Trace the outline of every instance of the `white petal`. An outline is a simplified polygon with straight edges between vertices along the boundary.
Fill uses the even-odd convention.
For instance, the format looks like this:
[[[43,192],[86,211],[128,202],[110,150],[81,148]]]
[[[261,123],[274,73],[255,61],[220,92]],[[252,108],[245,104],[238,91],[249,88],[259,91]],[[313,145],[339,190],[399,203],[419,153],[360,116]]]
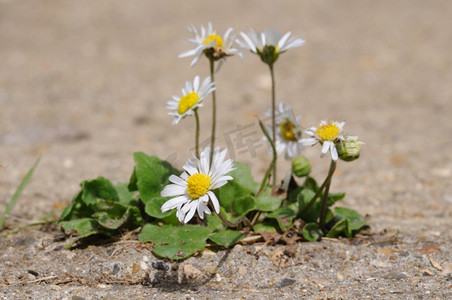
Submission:
[[[214,207],[216,213],[219,213],[220,211],[220,205],[218,200],[216,196],[212,191],[208,191],[207,193],[209,196]]]
[[[240,33],[240,34],[248,46],[249,49],[253,52],[258,52],[256,51],[256,47],[255,45],[251,40],[245,33],[241,32]]]
[[[203,219],[204,217],[204,209],[205,205],[204,202],[200,201],[197,206],[197,211],[200,218]]]
[[[200,55],[196,55],[194,59],[192,61],[190,65],[192,67],[196,65],[199,60],[201,56]]]
[[[193,84],[193,91],[197,92],[199,87],[199,80],[200,80],[199,76],[195,76]]]
[[[169,197],[181,195],[185,193],[186,189],[187,188],[176,184],[170,184],[164,187],[164,188],[161,192],[161,196],[164,197]]]
[[[176,215],[177,219],[178,217],[179,222],[183,222],[184,216],[185,218],[185,213],[180,210],[177,210]]]
[[[193,201],[191,205],[190,211],[187,214],[184,219],[184,223],[188,223],[192,218],[193,217],[195,212],[196,212],[197,206],[197,201]]]
[[[330,149],[331,155],[333,161],[337,161],[338,159],[338,154],[334,143],[331,143]]]
[[[303,146],[307,147],[305,146],[311,146],[317,143],[318,142],[317,139],[313,138],[304,138],[306,139],[302,139],[299,141]]]
[[[176,207],[189,201],[189,199],[185,196],[178,196],[180,197],[173,198],[167,201],[162,205],[161,210],[163,212],[176,208]]]
[[[226,182],[228,181],[222,180],[217,180],[219,181],[215,181],[210,188],[213,190],[214,190],[228,183]]]
[[[305,41],[299,38],[296,39],[291,41],[286,45],[283,47],[282,47],[281,51],[286,51],[292,48],[298,47],[302,46],[305,42]]]
[[[191,56],[196,54],[197,50],[196,47],[195,49],[189,50],[184,52],[178,55],[180,56],[177,57],[181,58]]]
[[[223,41],[227,41],[229,37],[229,36],[233,30],[233,28],[231,27],[227,29],[223,37]]]
[[[327,141],[326,141],[324,142],[323,143],[321,152],[324,156],[327,153],[330,148],[330,146],[331,142]]]
[[[289,37],[291,33],[290,31],[286,33],[278,42],[278,47],[281,48],[283,47]]]
[[[209,174],[210,162],[210,153],[208,153],[205,151],[204,151],[200,154],[200,158],[199,169],[200,173],[205,174]]]
[[[170,175],[169,180],[171,182],[178,185],[183,186],[185,187],[186,185],[186,181],[183,179],[175,175]]]
[[[194,175],[192,174],[198,173],[198,171],[196,167],[191,160],[187,160],[186,164],[183,167],[184,171],[185,169],[189,175]]]

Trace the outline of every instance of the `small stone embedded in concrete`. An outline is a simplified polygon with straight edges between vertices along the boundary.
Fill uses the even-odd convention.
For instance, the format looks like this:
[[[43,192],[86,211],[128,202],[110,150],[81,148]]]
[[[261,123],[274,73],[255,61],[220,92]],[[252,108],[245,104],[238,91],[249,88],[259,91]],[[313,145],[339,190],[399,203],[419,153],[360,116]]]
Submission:
[[[113,274],[111,275],[115,275],[120,271],[120,267],[116,264],[114,264],[113,269],[111,273]]]

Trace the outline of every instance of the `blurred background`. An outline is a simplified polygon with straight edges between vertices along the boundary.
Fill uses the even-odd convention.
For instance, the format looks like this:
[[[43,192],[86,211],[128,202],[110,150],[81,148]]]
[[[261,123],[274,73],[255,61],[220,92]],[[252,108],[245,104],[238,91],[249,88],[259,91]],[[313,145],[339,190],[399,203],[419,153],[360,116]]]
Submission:
[[[281,55],[275,66],[277,101],[292,105],[295,115],[302,115],[302,127],[314,125],[323,119],[346,120],[345,133],[359,135],[365,143],[360,160],[350,163],[340,162],[331,190],[348,192],[344,204],[372,216],[371,224],[375,230],[392,226],[410,232],[433,229],[447,232],[451,217],[452,192],[450,188],[452,169],[450,150],[452,146],[452,2],[446,0],[354,1],[206,1],[64,1],[50,0],[36,1],[0,0],[0,164],[0,212],[2,212],[18,184],[38,156],[43,157],[31,183],[12,212],[16,219],[32,219],[68,204],[77,191],[82,180],[104,176],[115,182],[128,180],[133,168],[133,152],[140,151],[166,158],[181,168],[194,143],[194,120],[188,117],[173,127],[165,106],[172,95],[178,95],[185,82],[197,75],[208,76],[208,61],[204,59],[190,69],[191,58],[179,59],[178,54],[189,49],[187,25],[206,25],[211,20],[219,35],[232,26],[235,32],[273,28],[306,39],[306,44]],[[228,138],[233,138],[231,154],[236,160],[249,164],[259,181],[271,158],[263,142],[252,151],[238,143],[237,126],[249,126],[249,131],[241,131],[243,136],[261,139],[256,120],[270,104],[270,79],[268,69],[256,56],[244,50],[244,60],[231,56],[216,75],[219,118],[217,126],[218,144],[228,146]],[[316,147],[304,152],[312,161],[314,174],[320,182],[326,174],[330,160],[319,158],[320,148]],[[201,112],[201,141],[209,138],[211,105],[208,100]],[[288,164],[280,158],[279,174],[281,178]]]

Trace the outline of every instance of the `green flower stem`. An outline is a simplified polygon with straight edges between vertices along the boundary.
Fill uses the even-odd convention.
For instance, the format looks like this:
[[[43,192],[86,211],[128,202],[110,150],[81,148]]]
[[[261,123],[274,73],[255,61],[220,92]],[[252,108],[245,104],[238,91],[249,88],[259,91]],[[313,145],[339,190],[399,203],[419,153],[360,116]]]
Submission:
[[[210,161],[212,164],[214,151],[215,141],[216,121],[216,89],[212,91],[212,125],[210,155]],[[214,84],[215,83],[214,72],[215,74],[214,65],[214,60],[213,58],[209,58],[210,64],[210,74],[211,80]]]
[[[272,170],[275,170],[276,160],[277,155],[276,150],[276,148],[274,142],[270,137],[261,120],[259,120],[259,124],[261,129],[266,137],[270,143],[272,149],[273,157],[273,158],[266,172],[262,181],[259,189],[257,193],[257,197],[264,190],[267,184],[268,179]]]
[[[199,153],[199,142],[200,126],[199,117],[198,113],[197,108],[194,110],[195,114],[196,125],[195,142],[195,150],[196,156],[198,159],[200,158]]]
[[[324,229],[323,228],[324,226],[327,208],[327,203],[330,185],[331,185],[332,176],[336,167],[336,162],[332,159],[330,167],[329,178],[327,182],[326,181],[325,191],[322,198],[321,207],[321,211],[319,223],[320,228]]]
[[[276,143],[276,126],[275,111],[276,107],[275,100],[275,79],[274,74],[273,63],[269,63],[270,72],[271,76],[272,88],[272,137],[273,143]],[[274,166],[273,164],[273,184],[275,187],[276,183],[277,165],[277,155],[275,150],[273,153]]]
[[[321,194],[324,189],[331,180],[331,179],[336,167],[336,162],[332,160],[330,166],[328,174],[325,180],[319,188],[317,192],[307,205],[299,212],[299,215],[301,215],[305,212],[313,205],[315,201]]]

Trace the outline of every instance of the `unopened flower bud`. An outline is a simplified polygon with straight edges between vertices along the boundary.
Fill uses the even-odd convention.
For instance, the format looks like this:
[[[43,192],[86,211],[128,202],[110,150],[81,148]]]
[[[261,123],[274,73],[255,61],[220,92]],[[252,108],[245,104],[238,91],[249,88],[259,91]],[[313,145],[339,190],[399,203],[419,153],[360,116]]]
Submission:
[[[364,143],[360,141],[358,137],[356,136],[345,136],[343,140],[339,141],[336,145],[336,149],[338,153],[338,155],[341,160],[349,162],[359,158],[361,148]]]
[[[311,169],[311,166],[309,160],[305,157],[301,155],[297,157],[292,161],[292,173],[298,177],[302,177],[306,176],[310,173]]]
[[[262,51],[263,52],[259,52],[260,57],[263,62],[269,65],[273,65],[276,60],[278,59],[279,55],[279,54],[275,46],[271,45],[265,45]]]

